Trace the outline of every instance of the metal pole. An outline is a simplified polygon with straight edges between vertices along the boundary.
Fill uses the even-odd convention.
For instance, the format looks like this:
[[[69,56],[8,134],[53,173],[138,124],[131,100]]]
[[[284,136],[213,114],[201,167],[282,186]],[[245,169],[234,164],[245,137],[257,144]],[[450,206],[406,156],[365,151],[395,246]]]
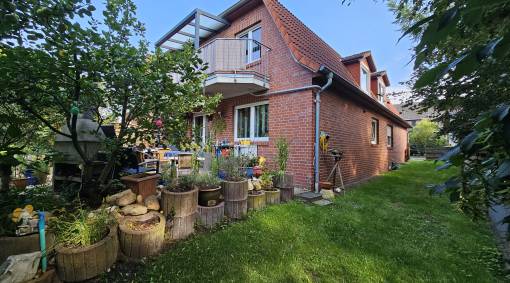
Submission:
[[[46,272],[47,266],[47,254],[46,250],[45,229],[45,213],[43,212],[39,212],[39,220],[38,224],[39,232],[40,246],[40,250],[42,255],[41,260],[41,268],[43,273]]]
[[[328,80],[326,84],[318,91],[316,95],[315,120],[315,143],[314,147],[315,151],[314,164],[314,175],[315,183],[314,185],[315,193],[319,192],[319,154],[320,126],[320,97],[321,93],[325,90],[332,84],[333,74],[331,71],[327,76]]]
[[[199,10],[198,9],[195,15],[195,31],[194,46],[197,51],[200,47],[200,16],[201,14]]]

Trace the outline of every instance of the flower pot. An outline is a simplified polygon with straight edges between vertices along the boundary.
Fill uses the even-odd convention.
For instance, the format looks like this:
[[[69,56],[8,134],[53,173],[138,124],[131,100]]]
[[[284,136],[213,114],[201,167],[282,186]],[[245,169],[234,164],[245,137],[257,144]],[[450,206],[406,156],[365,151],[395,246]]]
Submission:
[[[248,206],[248,210],[260,210],[266,207],[266,199],[265,192],[263,191],[259,191],[257,192],[248,194],[248,200],[247,198]]]
[[[275,189],[273,190],[267,190],[265,191],[266,201],[266,205],[280,204],[281,198],[280,191],[279,189]]]
[[[258,178],[263,174],[263,172],[262,167],[258,166],[254,166],[256,167],[253,167],[253,175]]]
[[[74,248],[69,248],[61,246],[56,248],[56,264],[58,277],[62,280],[68,282],[74,282],[87,280],[97,276],[107,271],[116,262],[119,245],[117,231],[117,227],[113,226],[106,237],[102,240],[90,246]]]
[[[281,193],[280,194],[281,198],[281,202],[286,202],[291,201],[294,197],[294,188],[292,187],[288,187],[286,188],[280,188]]]
[[[252,178],[253,176],[254,170],[253,172],[253,167],[245,167],[241,169],[244,171],[244,175],[248,178]]]
[[[2,263],[6,260],[8,256],[35,252],[40,250],[39,235],[38,233],[29,235],[16,237],[0,237],[0,263]],[[46,246],[49,250],[54,248],[55,235],[46,231]]]
[[[198,203],[198,190],[194,189],[186,192],[174,192],[164,189],[162,192],[162,199],[161,204],[165,217],[173,216],[173,225],[169,230],[170,238],[174,240],[182,239],[187,237],[195,231],[194,226],[196,220]]]
[[[163,245],[165,232],[165,226],[166,222],[165,218],[162,214],[155,212],[150,212],[146,214],[138,216],[129,216],[122,219],[119,224],[119,236],[120,248],[125,255],[132,258],[142,258],[148,256],[156,255],[161,249]],[[137,229],[134,224],[145,223],[149,222],[155,222],[151,226],[146,229]]]
[[[221,222],[224,218],[224,208],[225,204],[226,203],[222,202],[221,203],[215,206],[210,207],[198,206],[198,211],[200,222],[199,220],[200,225],[201,225],[207,228],[213,228],[217,223]]]
[[[244,180],[236,182],[228,181],[223,181],[222,184],[223,194],[225,202],[225,215],[230,218],[237,219],[241,219],[245,217],[247,213],[248,182],[248,180]]]
[[[221,186],[216,188],[210,189],[199,189],[198,202],[199,206],[209,207],[218,205],[220,203],[221,193]]]
[[[286,188],[293,187],[294,183],[293,180],[293,176],[294,175],[285,173],[286,174],[279,175],[275,175],[273,178],[273,186],[277,188]]]
[[[138,174],[130,175],[121,177],[121,181],[125,184],[127,188],[131,189],[135,194],[140,195],[144,198],[150,195],[156,195],[156,188],[160,175],[158,174],[153,174],[142,173]]]

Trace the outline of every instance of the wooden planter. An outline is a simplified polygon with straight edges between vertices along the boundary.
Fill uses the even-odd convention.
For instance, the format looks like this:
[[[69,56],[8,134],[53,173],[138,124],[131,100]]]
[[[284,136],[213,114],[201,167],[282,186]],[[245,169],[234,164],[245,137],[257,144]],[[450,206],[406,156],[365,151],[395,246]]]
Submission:
[[[224,217],[224,209],[225,205],[223,201],[222,203],[212,207],[198,206],[198,212],[200,220],[200,224],[205,227],[208,228],[212,228],[218,223],[222,221]]]
[[[287,188],[280,188],[281,201],[283,202],[287,202],[292,200],[294,197],[294,189],[293,187],[289,187]]]
[[[274,189],[276,190],[269,190],[265,191],[266,203],[266,205],[269,205],[280,204],[281,199],[280,190],[278,189]]]
[[[73,282],[86,280],[97,276],[107,271],[116,261],[119,245],[116,226],[110,228],[109,234],[102,240],[90,246],[75,248],[68,248],[60,246],[56,248],[56,260],[57,272],[60,279],[67,282]]]
[[[260,210],[266,207],[266,196],[264,190],[263,192],[262,190],[260,194],[248,194],[248,209],[251,210]]]
[[[166,219],[162,214],[155,212],[150,212],[145,215],[124,217],[119,224],[119,239],[121,251],[127,256],[133,258],[141,258],[158,254],[163,245],[164,240]],[[144,222],[153,218],[158,218],[158,223],[149,230],[139,231],[132,230],[129,226],[129,222],[134,221]]]
[[[19,178],[15,179],[12,179],[12,182],[13,186],[19,189],[25,189],[28,184],[28,178]]]
[[[127,188],[131,189],[135,194],[140,195],[145,199],[147,196],[156,194],[156,189],[157,183],[160,177],[160,174],[151,174],[142,173],[138,174],[121,177],[121,181],[125,184]]]
[[[216,206],[220,203],[221,193],[221,187],[217,187],[219,188],[209,189],[199,189],[198,202],[199,206],[205,206],[212,207]]]
[[[162,190],[162,209],[164,212],[165,216],[173,215],[173,224],[170,228],[170,238],[174,240],[182,239],[187,237],[195,231],[194,226],[197,217],[198,201],[198,190],[196,189],[186,192],[173,192],[166,190]]]
[[[277,188],[285,188],[292,187],[294,186],[293,175],[284,173],[286,174],[280,175],[275,175],[273,178],[273,186]]]
[[[234,182],[226,181],[222,182],[222,186],[225,204],[225,215],[230,218],[237,219],[241,219],[245,217],[247,213],[248,183],[247,179],[239,182]]]
[[[6,260],[8,256],[35,252],[40,250],[39,235],[38,233],[29,235],[17,237],[0,237],[0,264]],[[54,241],[55,239],[54,234],[46,232],[46,246],[48,250],[54,249]]]

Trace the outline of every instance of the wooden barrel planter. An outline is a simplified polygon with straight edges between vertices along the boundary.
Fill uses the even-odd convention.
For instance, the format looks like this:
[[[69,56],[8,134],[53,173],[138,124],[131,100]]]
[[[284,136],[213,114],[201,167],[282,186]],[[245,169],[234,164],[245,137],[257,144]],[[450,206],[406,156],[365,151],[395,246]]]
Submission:
[[[256,194],[248,194],[248,210],[260,210],[266,207],[266,196],[264,191],[261,191]]]
[[[280,188],[281,202],[286,202],[291,201],[294,197],[294,188],[292,187],[289,187],[285,188]]]
[[[196,220],[198,207],[198,190],[194,189],[186,192],[173,192],[166,190],[162,190],[162,208],[166,217],[170,215],[173,216],[173,224],[169,230],[171,239],[176,240],[185,238],[195,232],[194,224]]]
[[[213,228],[216,224],[221,222],[223,220],[224,216],[224,209],[225,205],[223,201],[221,203],[215,206],[210,207],[202,206],[198,206],[198,211],[200,222],[201,225],[207,228]]]
[[[58,277],[62,280],[68,282],[73,282],[86,280],[97,276],[107,271],[116,261],[119,245],[116,226],[110,228],[108,235],[102,240],[90,246],[85,247],[73,248],[62,247],[62,246],[56,248],[56,264]]]
[[[266,190],[265,193],[266,201],[266,205],[269,205],[280,204],[281,198],[280,191],[279,189],[276,189],[272,190]]]
[[[29,253],[35,252],[40,250],[39,235],[38,233],[29,235],[16,237],[0,237],[0,264],[4,262],[9,256],[14,255]],[[48,250],[52,250],[54,248],[55,240],[54,234],[46,232],[46,246]]]
[[[289,174],[285,174],[281,175],[275,175],[273,178],[273,186],[277,188],[285,188],[292,187],[294,186],[293,175]]]
[[[129,216],[122,219],[119,224],[119,239],[121,251],[127,256],[133,258],[141,258],[158,254],[162,247],[164,241],[166,218],[161,214],[153,211],[143,215],[137,216]],[[148,228],[142,229],[143,224],[150,225]],[[142,228],[135,228],[137,226]]]
[[[248,189],[248,183],[247,179],[239,182],[222,181],[222,186],[225,204],[225,215],[230,218],[237,219],[241,219],[245,217],[247,213],[248,205],[247,207]]]

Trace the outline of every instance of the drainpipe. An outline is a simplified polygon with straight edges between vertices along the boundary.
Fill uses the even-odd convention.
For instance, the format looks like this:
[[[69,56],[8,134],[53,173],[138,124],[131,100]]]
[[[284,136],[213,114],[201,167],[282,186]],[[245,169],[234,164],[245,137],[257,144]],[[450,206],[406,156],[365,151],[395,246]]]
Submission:
[[[332,83],[333,77],[333,73],[329,72],[327,76],[327,83],[316,93],[315,122],[315,140],[314,149],[315,153],[314,162],[314,167],[315,193],[319,193],[319,151],[320,129],[320,106],[321,98],[320,100],[321,93],[329,87]]]

